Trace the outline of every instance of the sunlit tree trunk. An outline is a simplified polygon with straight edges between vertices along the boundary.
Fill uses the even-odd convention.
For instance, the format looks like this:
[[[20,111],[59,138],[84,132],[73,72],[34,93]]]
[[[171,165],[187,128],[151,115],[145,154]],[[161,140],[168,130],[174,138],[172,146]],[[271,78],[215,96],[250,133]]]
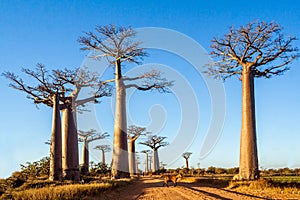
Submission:
[[[63,135],[62,139],[63,143],[62,155],[62,159],[63,175],[64,179],[69,180],[79,181],[80,177],[79,172],[79,166],[78,145],[78,139],[76,127],[75,123],[71,106],[66,107],[68,108],[62,110],[62,129]]]
[[[122,79],[121,68],[121,64],[119,58],[115,64],[115,76],[116,96],[115,117],[114,121],[114,125],[113,154],[112,177],[117,178],[128,178],[129,176],[128,153],[127,148],[128,150],[127,143],[127,129],[126,106],[126,89],[124,83]]]
[[[129,141],[129,169],[130,175],[132,175],[136,174],[136,169],[135,171],[136,167],[135,152],[135,141]]]
[[[186,168],[189,169],[189,166],[188,159],[184,159],[186,160]]]
[[[159,169],[159,160],[158,153],[157,149],[153,149],[153,172],[157,172]]]
[[[104,149],[101,149],[102,153],[102,164],[105,164],[105,153]]]
[[[52,99],[53,103],[53,107],[52,128],[52,132],[50,145],[50,174],[49,179],[52,180],[61,180],[62,178],[62,146],[61,125],[60,111],[59,104],[59,98],[57,95],[53,95]]]
[[[240,156],[239,177],[240,179],[251,180],[259,178],[257,149],[256,132],[255,108],[254,91],[254,77],[251,69],[245,66],[242,73],[242,124],[240,142]]]
[[[81,170],[83,174],[88,174],[89,172],[89,157],[88,142],[85,140],[83,140],[82,153],[82,170]]]
[[[148,163],[149,160],[148,153],[146,153],[146,164],[145,173],[148,173],[149,171],[149,161]]]

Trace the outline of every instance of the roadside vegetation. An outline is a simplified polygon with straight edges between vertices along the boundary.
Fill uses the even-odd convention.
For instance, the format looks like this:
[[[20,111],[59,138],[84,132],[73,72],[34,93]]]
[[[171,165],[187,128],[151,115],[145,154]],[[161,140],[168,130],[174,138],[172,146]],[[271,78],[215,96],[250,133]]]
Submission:
[[[0,199],[81,199],[86,197],[102,195],[106,191],[112,190],[119,187],[124,187],[131,183],[134,179],[125,179],[111,180],[110,168],[106,164],[90,162],[90,170],[88,175],[81,175],[81,182],[75,182],[67,180],[59,181],[49,181],[49,158],[45,157],[38,161],[34,162],[29,162],[21,165],[21,170],[13,173],[8,179],[0,179]],[[261,179],[252,181],[233,181],[233,176],[239,172],[239,167],[229,168],[220,168],[211,166],[207,168],[187,168],[167,169],[161,168],[159,174],[176,174],[180,173],[184,177],[179,181],[182,183],[199,183],[213,187],[220,188],[231,191],[252,195],[257,195],[267,197],[271,197],[279,194],[292,195],[300,195],[300,169],[291,169],[287,168],[275,169],[264,169],[260,171]],[[143,175],[155,178],[161,177],[149,173]]]

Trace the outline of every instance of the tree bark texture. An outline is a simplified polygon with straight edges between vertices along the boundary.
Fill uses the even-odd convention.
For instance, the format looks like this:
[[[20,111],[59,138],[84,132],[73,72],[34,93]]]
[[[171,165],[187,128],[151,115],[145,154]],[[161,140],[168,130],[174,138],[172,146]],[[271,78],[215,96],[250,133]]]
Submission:
[[[59,102],[59,98],[57,95],[53,95],[53,109],[52,126],[52,130],[50,146],[50,172],[49,179],[53,181],[54,180],[62,180],[62,146],[61,125],[60,111]]]
[[[101,149],[102,153],[102,164],[105,164],[105,153],[104,149]]]
[[[129,176],[128,154],[127,139],[127,129],[126,106],[126,89],[124,83],[122,79],[121,69],[121,65],[120,60],[117,59],[115,69],[115,76],[116,96],[115,115],[114,124],[114,128],[113,151],[113,156],[112,173],[112,177],[117,178],[128,178]]]
[[[128,146],[129,144],[129,171],[131,176],[135,174],[136,174],[136,166],[135,151],[135,141],[129,141]]]
[[[239,175],[239,179],[246,180],[253,180],[259,178],[258,161],[257,149],[256,128],[255,111],[254,88],[254,77],[252,73],[250,68],[243,67],[242,78],[242,124],[240,142],[240,158]]]
[[[188,160],[189,159],[185,158],[186,162],[186,168],[189,169],[189,165]]]
[[[89,155],[88,142],[85,140],[83,140],[82,153],[82,161],[81,170],[83,174],[87,175],[89,172]]]
[[[145,172],[146,174],[149,173],[149,161],[148,163],[149,160],[148,153],[146,153],[146,167]]]
[[[154,149],[153,152],[153,172],[157,172],[159,169],[159,160],[158,153],[157,149]]]
[[[62,120],[63,124],[62,128],[63,136],[62,140],[63,142],[62,157],[63,175],[64,179],[69,180],[78,181],[80,180],[79,167],[78,143],[78,138],[77,131],[73,115],[72,108],[68,107],[62,111]]]

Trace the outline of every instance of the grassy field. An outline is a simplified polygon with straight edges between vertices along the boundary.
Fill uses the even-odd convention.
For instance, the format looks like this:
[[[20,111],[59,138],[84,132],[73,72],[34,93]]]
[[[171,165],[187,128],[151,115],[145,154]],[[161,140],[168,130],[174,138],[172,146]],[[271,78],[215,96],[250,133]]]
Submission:
[[[221,188],[239,193],[257,196],[269,199],[277,198],[282,199],[300,199],[300,176],[274,176],[262,177],[261,179],[254,181],[232,181],[232,176],[205,176],[201,177],[184,177],[180,182],[191,183],[198,182],[206,185],[210,185],[214,187]]]
[[[285,183],[289,183],[291,182],[296,183],[300,183],[300,176],[266,176],[262,178],[264,178],[269,179],[275,182]]]
[[[119,179],[121,180],[110,181],[106,181],[101,183],[79,184],[57,185],[52,184],[45,187],[39,188],[32,188],[28,189],[28,187],[22,187],[15,190],[9,191],[5,194],[0,197],[0,199],[8,199],[23,200],[27,199],[44,200],[57,200],[70,199],[74,200],[78,199],[82,199],[86,197],[99,195],[105,191],[119,187],[125,186],[131,182],[131,179]]]

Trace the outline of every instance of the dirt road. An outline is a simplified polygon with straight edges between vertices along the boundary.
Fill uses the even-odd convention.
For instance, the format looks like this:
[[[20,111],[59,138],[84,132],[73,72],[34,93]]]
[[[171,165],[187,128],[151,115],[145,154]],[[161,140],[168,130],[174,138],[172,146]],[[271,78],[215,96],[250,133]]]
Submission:
[[[238,193],[233,191],[229,191],[224,189],[215,187],[211,185],[206,185],[199,183],[178,183],[177,187],[173,187],[171,183],[169,183],[170,187],[162,187],[162,180],[148,177],[146,178],[142,178],[138,181],[136,181],[132,184],[125,188],[119,188],[113,191],[108,191],[96,199],[115,199],[130,200],[134,199],[149,200],[191,200],[204,199],[208,200],[213,199],[220,199],[224,200],[229,199],[243,200],[258,199],[266,199],[257,196]]]

